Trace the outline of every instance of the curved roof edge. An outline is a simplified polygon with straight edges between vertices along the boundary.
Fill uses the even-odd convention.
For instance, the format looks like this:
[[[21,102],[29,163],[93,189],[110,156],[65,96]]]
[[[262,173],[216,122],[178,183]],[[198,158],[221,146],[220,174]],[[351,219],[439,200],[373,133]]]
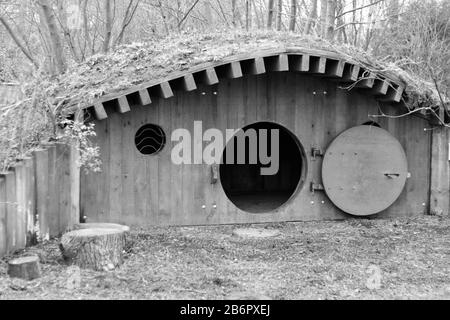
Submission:
[[[104,96],[92,105],[85,108],[92,112],[98,120],[106,119],[108,115],[105,105],[112,106],[120,113],[130,112],[130,105],[148,105],[152,103],[152,98],[173,98],[175,90],[191,91],[196,90],[198,84],[211,85],[217,84],[222,79],[230,79],[239,78],[245,75],[256,75],[271,72],[278,72],[287,71],[311,74],[325,78],[332,79],[338,83],[343,83],[352,88],[366,89],[367,94],[372,95],[376,100],[394,103],[401,102],[406,85],[397,77],[379,72],[374,72],[356,62],[341,55],[326,51],[292,47],[273,50],[267,50],[248,54],[231,56],[220,61],[203,64],[187,70],[173,73],[162,79],[150,81],[121,92]]]

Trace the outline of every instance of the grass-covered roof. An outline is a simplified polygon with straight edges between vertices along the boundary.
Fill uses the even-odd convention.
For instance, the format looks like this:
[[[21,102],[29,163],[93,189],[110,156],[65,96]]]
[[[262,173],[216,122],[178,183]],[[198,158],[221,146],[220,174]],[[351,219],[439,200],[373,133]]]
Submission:
[[[260,31],[251,32],[233,31],[196,34],[185,33],[142,43],[123,45],[107,55],[96,54],[81,64],[70,66],[66,73],[53,78],[41,76],[24,85],[25,98],[18,102],[0,109],[0,162],[4,169],[11,160],[24,155],[44,141],[57,138],[56,126],[64,110],[88,107],[104,96],[121,92],[135,86],[167,77],[174,72],[185,71],[199,65],[211,62],[218,62],[231,56],[269,49],[277,49],[285,47],[296,47],[315,50],[321,50],[338,55],[348,62],[362,65],[364,68],[400,81],[405,85],[404,100],[410,109],[440,105],[440,99],[433,83],[419,78],[391,63],[387,63],[376,59],[369,54],[351,46],[331,43],[324,40],[291,33]]]

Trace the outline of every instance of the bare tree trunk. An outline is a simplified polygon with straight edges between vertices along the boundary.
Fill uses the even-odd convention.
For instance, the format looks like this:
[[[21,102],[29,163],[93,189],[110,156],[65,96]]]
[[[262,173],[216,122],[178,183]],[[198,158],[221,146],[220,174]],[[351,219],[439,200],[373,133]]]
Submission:
[[[327,29],[326,38],[329,40],[333,40],[334,36],[335,23],[336,13],[336,1],[334,0],[328,0],[327,13]]]
[[[236,25],[236,0],[232,0],[232,24],[234,28]]]
[[[274,0],[269,0],[268,5],[268,13],[267,28],[270,29],[272,28],[273,19],[274,11]]]
[[[321,4],[320,21],[320,34],[323,38],[326,34],[327,16],[327,0],[321,0]]]
[[[49,33],[51,43],[54,62],[59,73],[64,73],[66,70],[66,62],[65,58],[64,51],[58,28],[57,29],[56,19],[52,8],[48,1],[49,0],[38,0],[38,4],[45,20],[46,25]]]
[[[102,49],[104,53],[107,53],[109,49],[111,39],[112,31],[112,19],[111,4],[110,0],[104,0],[105,26],[105,34]]]
[[[290,19],[289,30],[293,32],[295,31],[296,20],[297,14],[297,0],[291,0],[291,6]]]
[[[161,0],[159,0],[158,3],[158,7],[160,11],[161,18],[162,18],[166,34],[168,35],[170,32],[167,22],[167,19],[163,9]],[[178,21],[177,25],[180,25],[180,21]]]
[[[339,26],[343,26],[340,30],[338,41],[340,42],[344,41],[343,42],[347,44],[348,43],[348,39],[345,26],[344,25],[344,21],[342,17],[340,15],[337,19],[337,23]],[[337,12],[340,13],[342,12],[344,5],[343,1],[341,0],[340,0],[337,5]],[[342,34],[342,38],[341,36]]]
[[[249,0],[245,0],[246,12],[246,29],[248,32],[250,25],[250,18],[251,20],[250,13],[250,2]]]
[[[137,0],[136,4],[134,6],[134,0],[130,0],[129,4],[128,5],[124,16],[119,34],[114,42],[113,47],[115,47],[122,42],[125,31],[128,26],[131,22],[135,14],[141,0]]]
[[[312,0],[312,8],[311,13],[309,17],[309,20],[307,24],[306,30],[306,34],[311,34],[312,29],[316,24],[317,16],[318,0]]]
[[[7,21],[1,16],[0,17],[0,22],[2,23],[13,40],[22,52],[33,65],[37,68],[38,66],[37,62],[34,59],[31,54],[25,47],[19,39],[19,37],[22,38],[20,35],[16,35],[16,34],[9,25]]]
[[[83,22],[83,30],[85,41],[89,54],[92,55],[94,54],[94,49],[92,43],[92,42],[89,31],[88,18],[88,9],[87,11],[88,0],[83,0],[82,6]],[[86,52],[84,52],[85,57],[86,56]]]
[[[262,16],[261,11],[258,11],[258,8],[261,9],[261,6],[259,6],[257,7],[254,0],[251,0],[252,4],[252,6],[254,9],[255,18],[256,24],[257,29],[261,29],[263,27],[264,23],[264,19]]]
[[[356,46],[358,41],[358,29],[356,23],[356,12],[357,11],[353,11],[352,16],[353,28],[354,32],[353,37],[354,35],[353,44],[355,46]],[[357,0],[352,0],[353,10],[355,10],[357,7]]]
[[[74,60],[78,62],[80,61],[75,45],[73,41],[72,35],[68,26],[67,15],[66,9],[63,1],[59,1],[58,4],[59,17],[60,25],[63,31],[64,35],[64,36],[69,47],[71,53]]]
[[[278,0],[277,24],[277,30],[280,31],[281,31],[282,27],[282,23],[283,5],[283,0]]]

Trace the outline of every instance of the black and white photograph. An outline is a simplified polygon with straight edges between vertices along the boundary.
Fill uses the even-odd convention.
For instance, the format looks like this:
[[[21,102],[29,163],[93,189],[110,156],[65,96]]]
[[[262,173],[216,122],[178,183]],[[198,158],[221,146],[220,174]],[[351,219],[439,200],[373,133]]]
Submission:
[[[0,300],[140,300],[178,303],[166,308],[168,319],[271,319],[281,315],[281,303],[303,300],[450,300],[450,0],[0,0]]]

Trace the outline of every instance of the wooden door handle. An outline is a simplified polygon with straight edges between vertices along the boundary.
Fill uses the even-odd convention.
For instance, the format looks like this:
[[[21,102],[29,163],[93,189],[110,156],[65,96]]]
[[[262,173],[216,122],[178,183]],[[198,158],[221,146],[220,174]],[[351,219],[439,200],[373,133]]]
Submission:
[[[394,177],[400,177],[400,174],[398,173],[385,173],[384,175],[389,178],[392,179]]]

